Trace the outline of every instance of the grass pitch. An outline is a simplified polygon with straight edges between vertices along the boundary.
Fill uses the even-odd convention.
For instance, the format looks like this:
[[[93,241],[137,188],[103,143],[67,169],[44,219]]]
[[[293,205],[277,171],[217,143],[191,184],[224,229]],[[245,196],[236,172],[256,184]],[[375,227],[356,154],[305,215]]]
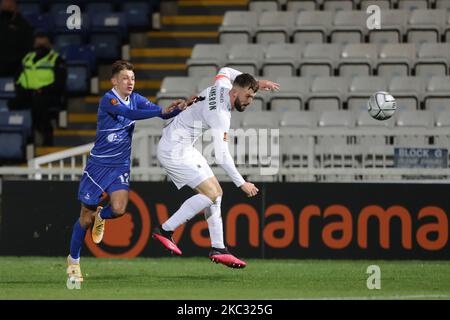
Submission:
[[[0,257],[0,299],[178,299],[182,300],[199,299],[450,299],[450,261],[377,261],[359,260],[355,261],[343,260],[262,260],[248,259],[248,268],[236,270],[212,263],[206,258],[192,258],[182,257],[160,258],[112,259],[82,258],[82,269],[85,279],[80,290],[70,290],[66,288],[65,257]],[[369,290],[366,285],[369,276],[366,272],[368,265],[378,265],[381,270],[381,289]]]

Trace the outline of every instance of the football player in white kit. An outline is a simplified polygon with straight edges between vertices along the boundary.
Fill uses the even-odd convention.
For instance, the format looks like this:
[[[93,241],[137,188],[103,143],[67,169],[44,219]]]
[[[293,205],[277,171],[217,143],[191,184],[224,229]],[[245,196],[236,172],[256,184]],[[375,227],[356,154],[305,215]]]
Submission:
[[[221,69],[215,79],[215,84],[205,89],[193,101],[193,105],[173,119],[163,130],[162,136],[157,149],[157,156],[170,178],[180,190],[186,184],[198,193],[186,200],[181,206],[166,222],[154,229],[152,237],[158,240],[168,249],[181,256],[181,251],[172,239],[174,230],[191,219],[200,211],[204,210],[210,235],[212,247],[209,256],[212,261],[234,268],[244,268],[247,263],[231,255],[224,244],[221,210],[222,189],[203,155],[194,146],[195,141],[202,135],[203,130],[211,128],[214,141],[215,158],[235,184],[249,197],[256,196],[259,190],[253,183],[246,182],[237,169],[229,152],[227,139],[230,126],[231,110],[242,112],[251,104],[259,88],[266,90],[275,90],[279,89],[279,84],[266,80],[256,80],[251,74],[244,74],[236,70],[226,67]]]

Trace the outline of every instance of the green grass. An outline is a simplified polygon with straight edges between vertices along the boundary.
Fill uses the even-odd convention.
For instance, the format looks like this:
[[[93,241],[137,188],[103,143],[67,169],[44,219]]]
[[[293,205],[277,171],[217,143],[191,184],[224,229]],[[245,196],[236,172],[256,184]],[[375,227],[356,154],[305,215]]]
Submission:
[[[247,268],[240,270],[230,269],[222,265],[213,264],[206,258],[162,258],[112,259],[82,258],[82,268],[85,278],[80,290],[68,290],[66,286],[65,257],[58,258],[40,257],[0,257],[0,299],[242,299],[373,299],[450,299],[450,261],[377,261],[359,260],[355,261],[343,260],[255,260],[249,259]],[[381,267],[381,290],[369,290],[366,286],[367,277],[366,270],[371,263]]]

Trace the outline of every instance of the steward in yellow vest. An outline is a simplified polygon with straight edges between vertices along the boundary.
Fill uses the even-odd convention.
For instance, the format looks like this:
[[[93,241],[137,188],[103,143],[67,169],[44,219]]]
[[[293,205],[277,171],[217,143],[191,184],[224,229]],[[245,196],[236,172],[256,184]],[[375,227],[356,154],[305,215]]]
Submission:
[[[34,50],[26,54],[22,59],[22,66],[16,75],[16,97],[8,103],[11,110],[18,110],[29,109],[32,113],[33,126],[35,130],[34,140],[36,145],[43,145],[50,146],[53,144],[52,133],[54,125],[51,120],[57,119],[59,112],[65,108],[65,88],[67,73],[65,63],[61,56],[52,48],[49,36],[44,33],[36,33],[34,41]]]
[[[53,84],[55,80],[55,63],[59,55],[52,48],[46,55],[38,60],[36,60],[37,52],[33,51],[29,53],[23,58],[22,62],[23,70],[18,79],[17,84],[21,85],[23,89],[32,90],[40,89],[49,85]]]

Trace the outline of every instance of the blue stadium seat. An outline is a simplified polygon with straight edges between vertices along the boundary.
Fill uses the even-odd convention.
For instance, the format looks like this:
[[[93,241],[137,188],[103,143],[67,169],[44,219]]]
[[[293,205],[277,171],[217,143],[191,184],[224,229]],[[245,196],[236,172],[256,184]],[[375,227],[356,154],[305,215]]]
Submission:
[[[31,110],[22,110],[18,111],[4,111],[0,112],[0,166],[3,162],[16,161],[24,161],[26,157],[26,146],[32,137],[32,123]]]
[[[4,112],[9,110],[8,105],[8,100],[6,99],[0,99],[0,112]]]
[[[94,46],[95,55],[97,59],[112,60],[119,59],[121,55],[120,50],[120,45],[121,41],[117,35],[113,33],[109,34],[92,34],[90,38],[90,44]]]
[[[35,30],[40,30],[49,33],[53,32],[54,28],[54,18],[51,14],[45,13],[43,14],[31,14],[25,17]]]
[[[38,3],[40,2],[37,2],[33,3],[19,3],[18,6],[19,11],[23,16],[27,16],[35,14],[36,15],[38,15],[42,13],[42,9],[40,4]]]
[[[61,51],[61,56],[65,59],[67,63],[73,66],[78,65],[82,65],[88,68],[89,74],[90,74],[95,70],[96,66],[96,61],[94,51],[94,47],[91,45],[70,45],[65,47]]]
[[[67,66],[67,74],[66,89],[71,93],[87,93],[89,90],[89,71],[87,67],[82,65],[71,65],[70,62]]]
[[[92,32],[99,33],[112,33],[112,32],[120,34],[121,38],[125,37],[127,30],[127,23],[125,15],[122,13],[97,13],[89,16],[91,22]]]
[[[15,92],[14,79],[12,78],[0,78],[0,98],[5,98],[7,99],[15,97]]]
[[[78,34],[58,34],[54,36],[53,45],[54,49],[59,52],[60,52],[65,48],[71,45],[80,46],[84,43],[82,35]]]
[[[86,14],[92,15],[100,12],[103,13],[111,13],[114,11],[113,4],[110,2],[89,2],[91,3],[87,3],[84,11],[88,13]]]
[[[150,6],[148,2],[125,2],[122,6],[122,10],[125,14],[128,26],[133,27],[138,27],[149,26],[150,24],[151,10]]]
[[[24,142],[22,132],[3,132],[0,128],[0,165],[3,160],[24,160],[25,156],[25,147],[26,143]]]
[[[51,4],[49,9],[49,13],[54,16],[64,13],[65,14],[67,14],[67,8],[73,3],[67,2],[59,2],[61,3],[56,2]]]

